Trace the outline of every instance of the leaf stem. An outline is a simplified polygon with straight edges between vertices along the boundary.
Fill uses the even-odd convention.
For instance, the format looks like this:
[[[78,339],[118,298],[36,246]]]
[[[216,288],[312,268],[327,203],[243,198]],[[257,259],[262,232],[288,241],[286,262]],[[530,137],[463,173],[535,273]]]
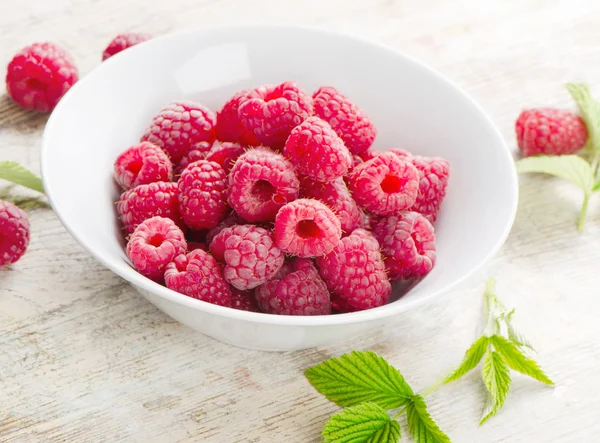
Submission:
[[[582,206],[577,225],[577,228],[579,232],[583,232],[584,227],[586,218],[590,194],[586,192],[584,195],[584,198]]]

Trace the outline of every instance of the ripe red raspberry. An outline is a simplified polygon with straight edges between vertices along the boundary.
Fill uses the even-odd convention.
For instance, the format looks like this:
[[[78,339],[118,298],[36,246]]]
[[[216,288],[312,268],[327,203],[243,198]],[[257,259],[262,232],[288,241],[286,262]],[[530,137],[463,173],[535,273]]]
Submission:
[[[347,312],[364,310],[384,305],[387,301],[391,292],[391,285],[386,274],[384,262],[381,255],[378,242],[369,231],[357,229],[351,235],[341,239],[336,248],[326,256],[317,258],[317,265],[322,277],[332,294],[332,307],[337,310]]]
[[[172,182],[155,182],[150,184],[140,185],[123,193],[117,203],[117,211],[127,233],[132,233],[138,225],[145,220],[155,216],[160,216],[168,218],[174,221],[178,226],[182,227],[183,225],[180,215],[179,208],[177,184]]]
[[[213,239],[224,229],[235,225],[242,224],[246,224],[246,222],[239,217],[235,212],[234,212],[229,215],[215,227],[209,230],[206,234],[206,241],[209,246]]]
[[[29,243],[30,233],[29,235],[30,224],[27,214],[22,210],[13,204],[5,201],[0,200],[0,267],[14,263],[20,259],[26,251]]]
[[[254,291],[243,291],[238,289],[234,287],[231,287],[232,298],[231,305],[232,308],[245,311],[256,312],[261,312],[255,297],[254,295]]]
[[[130,47],[148,40],[152,37],[148,34],[142,33],[124,33],[116,36],[109,44],[103,52],[102,61],[103,61],[120,52]]]
[[[161,147],[170,157],[174,164],[178,163],[197,143],[205,141],[211,143],[215,140],[215,130],[216,118],[213,112],[204,106],[189,102],[182,101],[169,104],[156,115],[142,137],[140,141],[149,141]]]
[[[217,112],[217,120],[216,129],[217,139],[223,142],[233,142],[248,146],[258,146],[260,143],[253,133],[244,127],[238,114],[239,107],[242,101],[246,99],[249,92],[245,90],[237,93],[228,101],[225,104],[221,110]]]
[[[197,230],[214,228],[226,215],[229,208],[227,204],[227,175],[221,166],[216,163],[205,160],[200,160],[189,165],[182,173],[178,184],[180,213],[185,224],[189,227]]]
[[[311,98],[293,82],[287,81],[274,87],[270,86],[262,86],[248,92],[239,104],[238,115],[243,125],[254,134],[259,141],[266,145],[277,148],[282,148],[292,129],[297,126],[313,113]]]
[[[126,248],[126,252],[134,267],[143,275],[158,282],[162,282],[166,266],[174,260],[177,256],[186,252],[187,246],[184,235],[180,228],[176,226],[172,220],[158,216],[146,220],[138,226],[130,237]]]
[[[341,238],[341,226],[339,218],[324,204],[316,200],[306,199],[298,199],[282,207],[277,214],[275,221],[275,239],[278,247],[287,253],[301,257],[314,257],[326,254],[333,250]]]
[[[356,105],[351,102],[348,98],[332,87],[322,87],[313,94],[313,103],[315,115],[328,122],[336,133],[340,136],[351,153],[358,154],[368,149],[372,144],[376,136],[377,132],[375,127]]]
[[[584,122],[579,116],[568,111],[548,108],[526,110],[522,112],[516,122],[516,132],[518,145],[524,156],[541,155],[556,155],[575,154],[584,147],[588,138],[588,133]]]
[[[327,183],[317,182],[307,178],[301,178],[301,193],[303,197],[319,200],[328,206],[338,217],[340,221],[342,231],[346,233],[350,233],[358,228],[363,227],[363,214],[352,197],[343,179],[339,178],[331,182]]]
[[[348,186],[356,202],[361,206],[371,212],[380,215],[394,214],[411,207],[415,202],[418,194],[419,182],[419,175],[416,167],[406,160],[401,159],[395,154],[391,152],[385,152],[372,159],[359,165],[351,171],[348,177]]]
[[[281,155],[264,148],[254,148],[241,155],[233,166],[229,176],[229,205],[244,219],[250,222],[272,221],[280,207],[287,203],[296,199],[299,191],[299,182],[294,171],[292,164]]]
[[[214,238],[210,245],[210,251],[217,260],[225,263],[224,272],[225,279],[233,286],[242,290],[252,289],[271,279],[279,270],[283,264],[285,257],[283,252],[275,245],[272,232],[266,229],[252,225],[237,225],[224,229]]]
[[[309,117],[291,131],[285,145],[284,153],[300,173],[312,179],[322,182],[329,182],[345,175],[352,164],[352,157],[342,141],[326,122],[317,117]]]
[[[204,141],[196,143],[191,150],[186,153],[178,163],[175,169],[176,174],[180,175],[187,166],[192,163],[206,158],[208,153],[213,145],[213,143]]]
[[[227,173],[229,173],[235,162],[244,152],[245,150],[244,146],[236,143],[228,142],[224,142],[220,143],[215,143],[207,155],[207,160],[213,161],[221,165]]]
[[[8,65],[6,83],[8,94],[18,105],[25,109],[46,112],[51,111],[63,96],[79,78],[78,71],[71,56],[63,49],[52,43],[35,43],[24,48],[14,56]]]
[[[318,272],[310,259],[302,258],[295,258],[288,273],[270,281],[262,285],[255,290],[255,296],[262,310],[267,313],[283,315],[327,315],[331,313],[331,306],[330,295],[326,285],[320,277]]]
[[[172,163],[166,154],[158,147],[148,142],[142,142],[142,143],[132,146],[120,154],[115,161],[114,166],[114,174],[117,181],[122,188],[127,189],[143,184],[147,184],[158,181],[164,181],[168,182],[172,180],[173,170]]]
[[[388,272],[391,279],[405,279],[424,276],[431,271],[436,261],[436,251],[434,229],[430,222],[423,216],[415,212],[404,212],[399,215],[380,219],[373,225],[373,233],[380,243]]]
[[[229,286],[224,279],[220,267],[214,258],[208,253],[200,249],[196,249],[186,255],[182,254],[175,257],[173,261],[167,265],[164,276],[167,287],[177,292],[202,301],[227,307],[231,306],[232,296]]]

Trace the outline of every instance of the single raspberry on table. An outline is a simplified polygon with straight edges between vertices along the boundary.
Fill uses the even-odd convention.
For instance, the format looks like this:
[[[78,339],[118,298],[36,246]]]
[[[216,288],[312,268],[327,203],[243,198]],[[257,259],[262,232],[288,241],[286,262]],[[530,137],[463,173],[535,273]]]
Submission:
[[[272,221],[281,206],[296,199],[299,192],[299,182],[291,163],[281,155],[266,148],[254,148],[241,155],[235,163],[229,175],[229,204],[237,213],[241,217],[250,222]]]
[[[179,207],[177,183],[169,182],[155,182],[148,184],[140,185],[122,193],[120,199],[117,203],[117,211],[127,233],[132,233],[138,225],[145,220],[155,216],[160,216],[172,219],[178,226],[182,227],[183,223],[180,216]]]
[[[335,132],[340,136],[351,153],[358,154],[368,149],[372,144],[377,134],[376,129],[372,123],[356,105],[351,102],[348,98],[332,87],[325,86],[317,90],[313,95],[313,103],[315,115],[328,122]]]
[[[391,285],[386,274],[384,262],[379,249],[379,244],[370,232],[362,229],[357,229],[350,235],[342,239],[334,250],[322,257],[318,257],[316,262],[321,276],[327,285],[332,295],[332,307],[336,310],[347,312],[364,310],[384,305],[387,301],[391,292]]]
[[[213,228],[226,217],[229,208],[227,204],[227,175],[219,164],[205,160],[200,160],[189,165],[182,173],[178,185],[178,194],[180,214],[185,224],[189,227],[197,230]]]
[[[336,247],[341,237],[341,225],[339,219],[332,210],[320,201],[309,199],[298,199],[282,207],[277,214],[275,221],[275,238],[277,246],[287,253],[301,257],[315,257],[329,253]]]
[[[180,175],[185,168],[190,164],[196,161],[206,159],[208,153],[213,145],[213,143],[204,141],[195,144],[190,151],[185,154],[178,163],[175,169],[176,174]]]
[[[232,300],[232,295],[228,284],[224,279],[220,266],[210,254],[200,249],[196,249],[186,254],[181,254],[176,257],[168,264],[164,273],[165,284],[170,289],[193,298],[206,302],[227,307],[231,306]]]
[[[587,142],[588,132],[585,124],[580,116],[565,110],[546,108],[532,109],[522,111],[515,124],[518,146],[524,156],[542,155],[557,155],[574,154],[581,150]]]
[[[256,146],[260,144],[258,140],[250,130],[246,129],[242,123],[238,114],[239,107],[242,101],[246,99],[249,91],[244,90],[237,93],[229,100],[225,104],[221,110],[217,112],[217,120],[216,129],[217,139],[223,142],[233,142],[248,146]]]
[[[327,183],[318,182],[307,178],[301,178],[301,193],[303,197],[315,199],[320,201],[327,205],[338,217],[340,221],[342,231],[346,233],[350,233],[358,228],[363,227],[363,221],[364,215],[352,197],[343,179],[339,178],[331,182]]]
[[[143,42],[151,39],[151,35],[144,33],[136,33],[132,32],[130,33],[126,33],[120,34],[113,38],[109,44],[103,52],[102,57],[102,61],[103,61],[120,52],[126,49]]]
[[[255,297],[253,290],[243,291],[236,288],[232,286],[231,289],[232,296],[231,307],[235,309],[252,312],[261,312]]]
[[[200,142],[214,142],[216,118],[214,113],[204,106],[186,101],[178,101],[168,105],[159,112],[153,119],[150,125],[142,136],[140,141],[148,141],[162,148],[169,156],[175,165],[190,151],[194,149],[195,145]]]
[[[392,152],[382,152],[374,158],[359,165],[350,172],[347,179],[348,186],[356,202],[361,206],[374,214],[381,215],[393,214],[411,207],[415,202],[418,194],[419,184],[419,174],[417,169],[410,161],[400,158]]]
[[[345,175],[352,164],[352,157],[342,141],[326,122],[317,117],[309,117],[292,130],[285,144],[284,153],[300,173],[314,180],[322,182],[329,182]]]
[[[162,282],[165,270],[168,264],[172,262],[177,256],[186,252],[187,244],[183,233],[179,227],[170,219],[158,216],[147,219],[138,226],[130,237],[126,248],[126,252],[134,267],[143,275],[158,282]]]
[[[20,259],[25,253],[29,243],[30,235],[30,224],[27,214],[22,210],[13,204],[5,201],[0,200],[0,267],[14,263]]]
[[[436,263],[436,250],[434,229],[430,222],[421,214],[414,212],[404,212],[399,215],[379,219],[373,226],[373,233],[379,242],[389,275],[392,280],[426,276]]]
[[[287,273],[271,280],[255,289],[255,295],[259,305],[265,313],[285,315],[327,315],[331,313],[331,302],[329,292],[325,283],[321,278],[317,270],[310,259],[302,258],[297,258],[292,261]]]
[[[24,48],[14,56],[8,65],[6,77],[6,85],[9,96],[20,106],[25,109],[46,112],[52,111],[63,96],[79,78],[78,71],[71,56],[65,50],[54,44],[45,42],[46,43],[35,43]]]
[[[293,82],[287,81],[276,86],[264,86],[248,91],[239,103],[238,114],[243,125],[263,144],[276,148],[282,148],[293,128],[297,126],[312,114],[313,110],[311,98]]]
[[[224,168],[226,172],[230,172],[235,162],[245,151],[245,147],[237,143],[227,142],[223,142],[219,143],[215,143],[207,155],[207,160],[213,161],[219,164]]]
[[[161,148],[148,142],[142,142],[142,143],[132,146],[120,154],[114,162],[114,174],[117,181],[122,188],[127,189],[141,185],[159,181],[163,181],[168,182],[172,180],[173,172],[173,167],[171,161]]]
[[[285,255],[275,244],[272,232],[266,229],[252,225],[236,225],[224,229],[213,239],[210,245],[210,251],[217,260],[225,263],[224,272],[225,279],[233,286],[241,290],[253,289],[271,279],[280,269],[284,263]]]

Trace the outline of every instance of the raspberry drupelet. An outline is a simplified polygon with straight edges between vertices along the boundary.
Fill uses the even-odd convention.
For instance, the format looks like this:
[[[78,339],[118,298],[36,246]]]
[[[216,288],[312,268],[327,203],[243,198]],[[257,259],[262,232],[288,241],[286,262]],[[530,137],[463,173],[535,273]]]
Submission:
[[[173,167],[171,161],[161,148],[148,142],[142,142],[142,143],[132,146],[119,155],[115,161],[114,166],[114,176],[119,185],[126,190],[144,184],[161,181],[168,182],[172,180],[173,174]]]
[[[12,203],[0,200],[0,267],[12,264],[18,261],[25,253],[29,243],[30,237],[30,226],[29,219],[26,213]]]

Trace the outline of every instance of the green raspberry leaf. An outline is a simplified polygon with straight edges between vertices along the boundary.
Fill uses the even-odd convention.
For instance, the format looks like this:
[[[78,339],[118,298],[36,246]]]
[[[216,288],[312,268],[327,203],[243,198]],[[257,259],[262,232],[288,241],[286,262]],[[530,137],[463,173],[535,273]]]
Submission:
[[[40,178],[32,172],[22,166],[18,163],[13,161],[2,161],[0,164],[0,178],[26,187],[44,194],[42,182]]]
[[[398,443],[401,433],[399,423],[391,419],[383,408],[373,403],[365,403],[360,405],[344,409],[343,411],[331,417],[326,424],[322,433],[325,443]]]
[[[406,407],[407,417],[408,431],[415,443],[451,443],[450,439],[439,427],[428,412],[426,403],[421,395],[415,395],[412,399],[411,403]]]
[[[503,406],[510,389],[511,379],[509,369],[505,361],[499,353],[488,349],[486,353],[482,370],[482,374],[483,380],[489,395],[487,404],[484,410],[480,425],[484,424],[487,420],[496,414]]]
[[[528,348],[533,351],[535,351],[532,345],[522,333],[514,327],[512,317],[515,311],[513,308],[505,317],[505,321],[507,328],[508,336],[509,340],[516,344],[516,345],[524,348]]]
[[[498,335],[491,336],[491,341],[494,347],[502,356],[506,364],[512,369],[550,386],[553,386],[554,384],[535,361],[527,356],[513,343]]]
[[[449,383],[459,379],[476,367],[482,359],[486,351],[489,344],[489,337],[485,336],[482,336],[476,340],[466,352],[462,363],[443,383]]]
[[[317,390],[331,401],[343,407],[353,406],[365,402],[372,402],[383,408],[392,409],[402,407],[410,402],[413,392],[399,371],[392,366],[383,358],[371,351],[353,351],[352,353],[329,359],[313,367],[306,369],[305,375],[309,381]]]
[[[579,156],[573,155],[565,155],[561,156],[538,156],[525,158],[516,162],[516,168],[519,173],[544,173],[566,179],[574,183],[587,194],[591,192],[594,186],[594,174],[589,163]]]
[[[565,86],[577,104],[580,114],[586,125],[591,145],[594,151],[599,152],[600,150],[600,103],[593,99],[588,85],[583,83],[568,83]]]

